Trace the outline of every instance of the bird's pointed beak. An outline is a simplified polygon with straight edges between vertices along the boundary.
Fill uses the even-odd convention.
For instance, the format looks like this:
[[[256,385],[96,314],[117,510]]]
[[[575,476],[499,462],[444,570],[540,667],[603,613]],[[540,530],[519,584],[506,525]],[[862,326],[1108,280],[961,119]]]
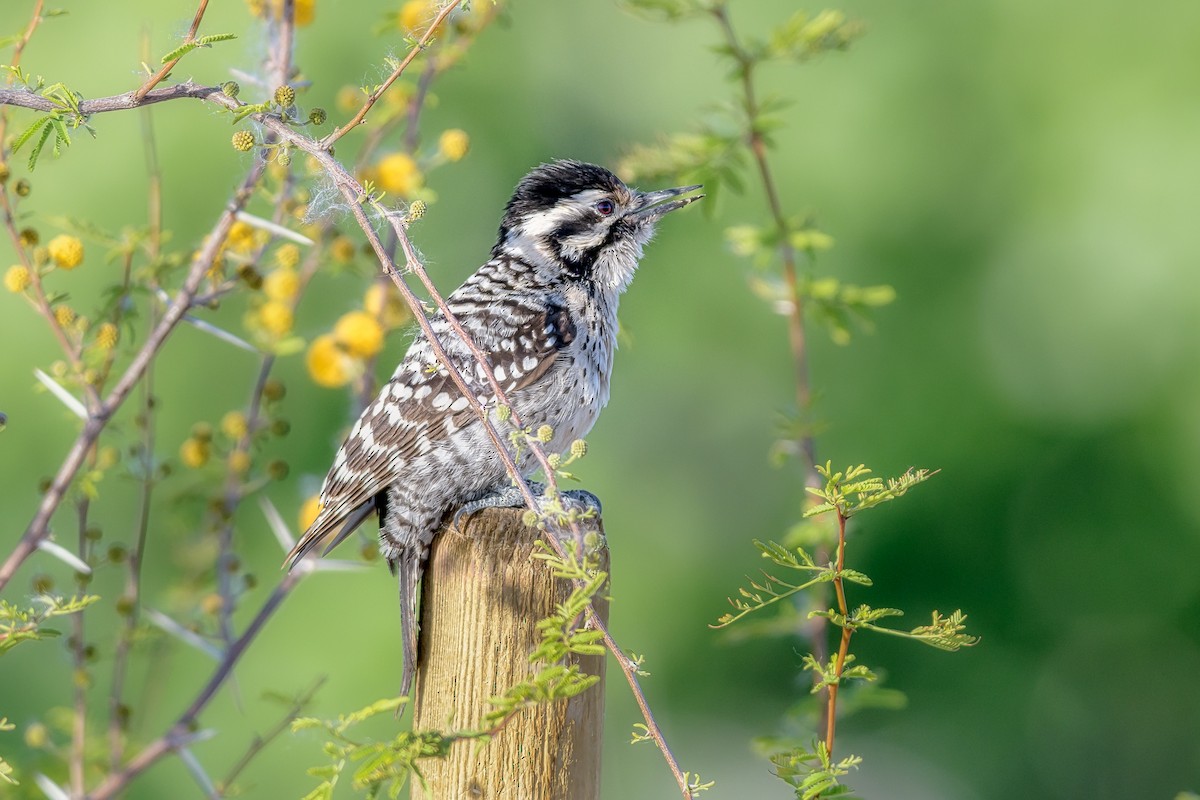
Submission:
[[[700,189],[703,185],[693,185],[648,192],[638,193],[638,207],[630,216],[641,222],[652,222],[670,212],[683,207],[704,197],[703,193],[666,202],[662,202],[677,196]]]

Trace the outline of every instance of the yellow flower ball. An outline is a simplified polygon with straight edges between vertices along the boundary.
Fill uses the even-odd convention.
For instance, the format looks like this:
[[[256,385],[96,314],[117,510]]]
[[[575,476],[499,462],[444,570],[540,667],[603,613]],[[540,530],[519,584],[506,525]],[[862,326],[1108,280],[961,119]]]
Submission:
[[[273,271],[264,278],[262,288],[265,295],[272,300],[279,301],[289,301],[295,298],[300,288],[300,278],[293,269],[282,268]]]
[[[295,0],[293,8],[293,18],[296,25],[300,27],[310,25],[315,19],[315,0]],[[247,7],[252,14],[260,18],[266,18],[268,9],[266,0],[246,0]],[[281,19],[283,12],[283,0],[270,0],[269,7],[270,16],[274,19]]]
[[[229,454],[227,461],[228,466],[231,472],[241,475],[245,473],[249,470],[251,463],[251,459],[248,453],[242,450],[235,450]]]
[[[55,318],[59,325],[64,328],[69,326],[76,320],[76,312],[68,305],[64,303],[59,305],[54,308],[54,312]]]
[[[262,305],[258,311],[258,321],[262,328],[273,335],[281,336],[291,331],[294,320],[293,313],[290,307],[284,303],[273,300]]]
[[[55,237],[47,245],[50,257],[59,268],[69,270],[76,268],[82,262],[84,255],[83,243],[76,237],[64,234]]]
[[[461,129],[450,129],[443,132],[439,138],[438,148],[441,155],[451,162],[456,162],[460,160],[467,154],[469,147],[469,135]]]
[[[307,531],[315,521],[323,507],[319,495],[313,495],[305,500],[300,509],[298,517],[299,527],[300,531]]]
[[[380,161],[376,170],[378,186],[387,192],[405,197],[410,196],[420,189],[423,184],[423,177],[415,161],[408,155],[404,153],[394,153],[387,156]]]
[[[313,340],[309,347],[306,358],[306,363],[310,376],[318,385],[330,388],[342,387],[353,379],[357,371],[358,363],[348,355],[338,343],[332,334],[325,334]]]
[[[335,339],[350,355],[365,358],[375,355],[383,347],[384,331],[379,321],[369,313],[362,311],[352,311],[343,315],[334,326],[333,335]]]
[[[109,350],[115,347],[118,340],[119,334],[117,326],[110,322],[105,322],[98,327],[95,340],[97,347],[103,350]]]
[[[406,323],[410,317],[409,309],[400,296],[394,286],[376,281],[369,287],[364,297],[364,309],[370,314],[386,329],[393,329]]]
[[[49,741],[48,731],[45,725],[38,722],[30,724],[25,731],[24,737],[26,745],[33,749],[40,749],[46,746]]]
[[[258,233],[254,227],[245,222],[238,220],[232,225],[226,239],[225,246],[235,251],[244,253],[254,249],[258,241]]]
[[[203,613],[213,616],[219,613],[224,606],[224,598],[219,594],[214,592],[206,595],[200,602],[200,607]]]
[[[428,0],[411,0],[403,5],[397,16],[397,27],[406,34],[416,34],[423,33],[433,19],[434,9]]]
[[[22,265],[14,265],[7,270],[4,277],[4,284],[8,291],[15,293],[23,292],[31,284],[31,276],[28,268]]]
[[[239,439],[246,435],[248,428],[248,422],[244,413],[235,410],[227,413],[222,419],[220,426],[223,432],[232,439]]]
[[[179,455],[182,462],[185,466],[192,468],[199,468],[208,462],[210,455],[210,448],[208,443],[195,438],[189,438],[183,442],[180,448]]]
[[[335,104],[338,109],[344,112],[350,112],[357,111],[365,101],[365,96],[361,90],[355,87],[347,85],[338,90],[335,100]]]
[[[355,255],[355,247],[352,241],[348,238],[344,236],[337,236],[330,245],[330,254],[336,262],[346,264],[352,261]]]

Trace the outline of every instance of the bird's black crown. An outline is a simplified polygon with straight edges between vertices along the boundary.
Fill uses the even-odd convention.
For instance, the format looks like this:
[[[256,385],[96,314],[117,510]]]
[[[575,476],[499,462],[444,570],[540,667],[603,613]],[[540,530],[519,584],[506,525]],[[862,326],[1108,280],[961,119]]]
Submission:
[[[615,193],[626,190],[622,181],[610,171],[600,166],[573,160],[560,160],[540,165],[525,176],[519,183],[506,207],[500,231],[513,227],[523,218],[534,212],[549,209],[565,198],[573,196],[584,190],[593,189]]]

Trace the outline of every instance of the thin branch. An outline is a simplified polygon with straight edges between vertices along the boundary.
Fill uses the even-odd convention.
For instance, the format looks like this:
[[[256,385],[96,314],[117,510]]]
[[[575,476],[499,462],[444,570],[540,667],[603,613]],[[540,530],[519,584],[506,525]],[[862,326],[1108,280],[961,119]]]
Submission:
[[[840,679],[843,673],[853,629],[850,625],[842,575],[845,557],[845,536],[846,518],[838,509],[838,530],[837,569],[834,579],[838,605],[843,621],[840,644],[835,665],[835,678]],[[836,725],[836,707],[839,684],[836,680],[827,686],[828,697],[827,699],[825,744],[828,755],[832,760]]]
[[[80,110],[83,115],[127,110],[147,105],[186,97],[204,99],[209,95],[222,92],[220,87],[199,85],[188,81],[183,83],[150,91],[139,100],[133,92],[80,101]],[[1,88],[0,93],[0,105],[20,107],[46,112],[51,112],[59,108],[44,96],[22,89]]]
[[[389,77],[370,94],[362,107],[346,124],[332,132],[319,142],[321,149],[328,150],[349,131],[361,124],[370,110],[380,98],[416,57],[430,42],[433,34],[446,18],[459,4],[461,0],[450,0],[434,19],[415,47],[411,48],[406,56],[395,68]]]
[[[150,91],[167,77],[171,71],[183,57],[183,54],[164,64],[162,68],[147,79],[140,88],[133,93],[135,104],[140,104]],[[191,25],[183,43],[185,45],[193,43],[200,24],[207,8],[208,0],[200,0]]]
[[[68,772],[72,796],[79,797],[84,791],[86,755],[88,696],[87,682],[84,678],[87,659],[85,633],[86,609],[72,615],[72,639],[70,646],[74,673],[74,704],[72,716],[71,743],[68,761]],[[86,534],[88,520],[89,500],[84,496],[77,504],[78,553],[81,560],[86,561],[89,543]],[[95,462],[94,448],[88,459]]]
[[[230,769],[222,780],[218,782],[217,787],[221,796],[230,795],[230,789],[237,778],[256,757],[275,739],[290,728],[292,722],[311,701],[315,694],[324,683],[326,678],[322,677],[309,688],[295,698],[288,710],[280,719],[277,724],[271,727],[266,733],[255,735],[246,751]]]

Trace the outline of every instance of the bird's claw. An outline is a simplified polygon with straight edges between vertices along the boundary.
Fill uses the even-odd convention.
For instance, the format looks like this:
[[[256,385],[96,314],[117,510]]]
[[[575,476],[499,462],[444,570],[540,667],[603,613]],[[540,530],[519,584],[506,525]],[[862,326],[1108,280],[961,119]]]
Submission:
[[[455,514],[453,520],[454,526],[460,528],[475,513],[487,508],[519,508],[525,505],[524,495],[517,486],[507,485],[462,505]],[[597,496],[587,490],[571,490],[560,493],[560,497],[567,501],[582,506],[584,511],[593,510],[598,517],[601,512],[601,502]],[[544,497],[546,488],[544,484],[530,481],[528,485],[530,490],[535,496]]]

